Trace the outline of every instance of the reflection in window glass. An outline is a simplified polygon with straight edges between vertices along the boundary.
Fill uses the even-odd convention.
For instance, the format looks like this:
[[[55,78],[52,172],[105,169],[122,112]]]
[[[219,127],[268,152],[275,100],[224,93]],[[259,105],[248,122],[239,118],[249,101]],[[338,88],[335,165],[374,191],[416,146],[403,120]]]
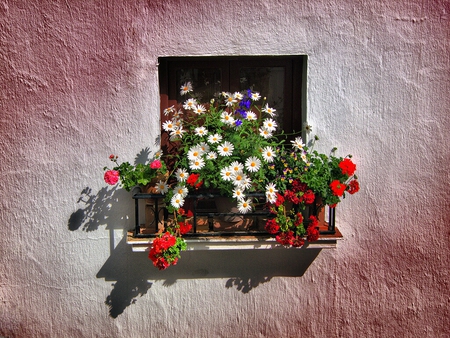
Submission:
[[[222,76],[220,68],[188,68],[186,69],[180,69],[176,71],[177,88],[180,88],[183,84],[187,82],[191,82],[193,86],[195,95],[197,99],[201,102],[208,101],[212,98],[217,98],[219,93],[222,91],[222,82],[221,80]],[[182,102],[185,98],[180,95],[179,91],[177,91],[177,101]]]

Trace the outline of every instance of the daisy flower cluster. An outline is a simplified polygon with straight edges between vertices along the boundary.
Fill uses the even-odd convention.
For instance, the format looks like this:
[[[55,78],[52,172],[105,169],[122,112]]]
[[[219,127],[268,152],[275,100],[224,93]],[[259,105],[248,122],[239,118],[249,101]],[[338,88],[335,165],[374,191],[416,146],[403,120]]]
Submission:
[[[180,95],[192,95],[177,107],[173,106],[166,109],[164,113],[168,118],[163,124],[163,129],[170,135],[170,140],[178,145],[178,152],[179,158],[174,171],[176,182],[171,188],[166,182],[159,182],[156,189],[169,197],[171,206],[177,209],[183,206],[185,198],[190,190],[194,190],[203,187],[209,189],[217,189],[224,195],[232,197],[238,201],[238,208],[241,213],[246,213],[252,210],[252,199],[247,196],[248,192],[269,190],[273,187],[267,184],[270,180],[269,170],[268,166],[274,162],[280,141],[274,136],[278,126],[276,119],[276,110],[268,105],[258,92],[250,90],[232,93],[226,92],[221,93],[207,104],[201,103],[191,94],[192,86],[189,82],[180,87]],[[258,105],[262,98],[262,103]]]

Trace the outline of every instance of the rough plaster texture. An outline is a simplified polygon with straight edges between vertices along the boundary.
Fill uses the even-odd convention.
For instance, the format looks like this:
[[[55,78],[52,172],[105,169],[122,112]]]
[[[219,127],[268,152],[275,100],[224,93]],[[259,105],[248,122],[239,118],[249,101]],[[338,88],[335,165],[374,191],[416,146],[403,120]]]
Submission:
[[[177,0],[151,1],[0,1],[0,127],[1,198],[0,335],[13,337],[449,337],[449,174],[450,84],[449,40],[450,1],[441,0],[339,1],[335,0],[225,1]],[[105,188],[101,174],[111,152],[128,161],[157,149],[159,110],[157,60],[159,56],[198,55],[269,55],[276,54],[308,54],[308,119],[326,151],[336,145],[342,154],[353,153],[363,190],[340,205],[337,223],[345,237],[336,250],[318,251],[186,252],[177,267],[158,272],[144,254],[132,253],[123,238],[124,231],[133,225],[133,205],[129,193]]]

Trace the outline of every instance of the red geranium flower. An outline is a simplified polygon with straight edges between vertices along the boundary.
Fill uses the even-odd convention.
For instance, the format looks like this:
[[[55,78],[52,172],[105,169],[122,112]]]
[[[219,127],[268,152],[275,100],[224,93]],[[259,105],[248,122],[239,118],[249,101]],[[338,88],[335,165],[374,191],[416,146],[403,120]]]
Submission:
[[[105,172],[104,177],[105,182],[110,185],[114,185],[119,181],[119,177],[120,175],[118,171],[114,170],[109,170]]]
[[[284,203],[284,201],[285,201],[283,196],[278,193],[277,194],[277,199],[275,203],[276,206],[278,207]]]
[[[294,223],[294,225],[298,227],[299,226],[303,223],[303,216],[299,211],[296,215],[296,219]]]
[[[158,257],[154,260],[153,261],[154,266],[158,268],[159,270],[163,270],[170,266],[170,265],[165,258],[161,256],[162,257]]]
[[[276,241],[283,245],[292,245],[294,238],[293,231],[289,231],[287,232],[282,232],[280,235],[276,236]]]
[[[284,194],[284,198],[286,199],[294,204],[298,204],[300,203],[300,199],[298,197],[294,192],[290,190],[286,190]]]
[[[198,188],[203,184],[203,181],[197,182],[199,178],[200,174],[193,174],[195,173],[191,174],[187,180],[187,184],[188,184],[193,187]]]
[[[360,189],[359,182],[357,180],[353,180],[349,183],[348,192],[351,194],[353,194],[359,191]]]
[[[341,169],[343,174],[346,175],[352,176],[354,173],[356,169],[356,165],[348,158],[346,158],[338,164]]]
[[[310,189],[306,191],[303,196],[303,200],[304,200],[306,204],[311,204],[313,203],[315,199],[315,195],[312,190],[311,191]]]
[[[150,168],[153,169],[159,169],[163,166],[162,165],[160,160],[155,160],[150,164]]]
[[[187,233],[192,229],[192,225],[187,222],[179,222],[178,225],[179,223],[180,234],[183,235]]]
[[[335,181],[331,182],[330,187],[331,188],[334,195],[339,196],[339,197],[343,195],[347,187],[346,185],[342,183],[338,180],[333,180]]]
[[[297,179],[292,182],[292,189],[294,192],[298,192],[300,191],[305,192],[307,189],[307,185],[304,183],[302,183]]]
[[[317,227],[318,225],[318,220],[316,216],[312,215],[309,218],[310,222],[310,226]]]
[[[280,228],[278,224],[277,224],[275,219],[268,219],[265,226],[265,230],[270,234],[274,234],[278,233]]]
[[[301,236],[296,236],[294,237],[293,237],[291,245],[294,247],[299,247],[303,246],[305,241],[304,240]]]
[[[316,241],[318,240],[319,236],[319,232],[315,226],[311,226],[311,224],[307,229],[307,239],[309,242]]]

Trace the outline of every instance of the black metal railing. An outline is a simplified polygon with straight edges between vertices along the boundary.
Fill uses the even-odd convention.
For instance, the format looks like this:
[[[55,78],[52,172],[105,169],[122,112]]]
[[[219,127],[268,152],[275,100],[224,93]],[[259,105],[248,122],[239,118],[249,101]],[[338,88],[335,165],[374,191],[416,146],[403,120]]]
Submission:
[[[210,193],[200,193],[198,194],[190,194],[186,197],[186,201],[189,201],[192,207],[193,217],[193,224],[192,231],[182,236],[188,238],[222,236],[220,237],[237,236],[270,236],[265,230],[254,229],[233,231],[222,231],[214,229],[214,219],[218,217],[229,216],[236,216],[251,217],[256,225],[260,217],[270,217],[271,213],[265,205],[265,193],[252,193],[246,195],[259,202],[254,211],[245,214],[233,212],[219,212],[213,207],[204,206],[199,206],[199,202],[211,200],[221,195]],[[160,222],[166,223],[168,219],[168,212],[163,201],[164,196],[159,194],[136,193],[132,196],[135,201],[135,227],[133,232],[133,236],[139,238],[148,238],[155,237],[159,230]],[[153,204],[145,206],[152,208],[152,213],[155,217],[150,224],[155,226],[154,233],[141,233],[140,212],[139,200],[144,199],[151,200]],[[329,208],[327,205],[328,211],[328,216],[327,229],[319,229],[320,235],[333,235],[336,233],[335,228],[335,208]],[[310,215],[317,215],[318,210],[315,204],[302,211],[306,225]],[[208,230],[199,232],[198,229],[198,218],[207,216]]]

